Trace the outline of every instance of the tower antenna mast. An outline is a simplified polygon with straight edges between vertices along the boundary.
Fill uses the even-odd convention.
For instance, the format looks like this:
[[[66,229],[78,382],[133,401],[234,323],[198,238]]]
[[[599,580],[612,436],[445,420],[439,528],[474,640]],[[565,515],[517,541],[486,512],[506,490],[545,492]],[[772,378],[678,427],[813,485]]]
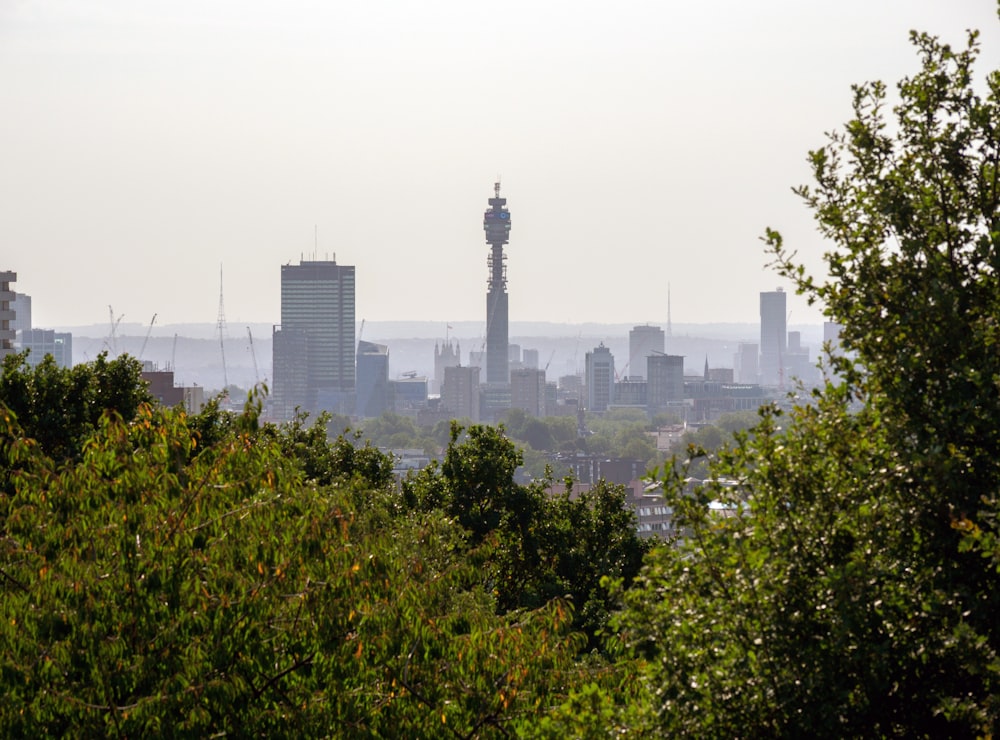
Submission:
[[[224,383],[223,394],[229,386],[225,355],[224,342],[226,326],[223,292],[223,270],[221,262],[220,264],[220,288],[219,305],[217,323],[217,327],[219,335],[220,346]]]
[[[486,383],[509,383],[508,332],[508,297],[506,279],[506,258],[502,248],[508,243],[511,226],[511,215],[506,204],[506,199],[500,196],[501,185],[498,177],[494,185],[494,197],[488,200],[489,207],[484,213],[484,224],[485,240],[490,247],[487,263],[489,275],[487,300],[486,353]]]

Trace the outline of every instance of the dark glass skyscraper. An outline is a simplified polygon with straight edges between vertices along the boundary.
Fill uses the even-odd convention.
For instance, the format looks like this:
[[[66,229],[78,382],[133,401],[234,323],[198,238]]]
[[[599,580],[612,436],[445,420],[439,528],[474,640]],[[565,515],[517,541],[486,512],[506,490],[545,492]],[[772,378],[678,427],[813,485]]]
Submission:
[[[339,413],[353,412],[355,388],[355,266],[338,265],[335,261],[301,261],[299,265],[281,265],[281,325],[274,329],[274,400],[277,414],[286,418],[295,405],[301,405],[304,410],[312,412],[327,410]]]
[[[508,243],[511,224],[510,214],[506,206],[506,198],[500,198],[500,182],[495,182],[495,196],[488,200],[489,207],[484,214],[484,226],[485,238],[491,249],[488,261],[489,276],[487,301],[486,362],[486,383],[509,383],[508,333],[508,296],[506,288],[506,257],[502,247]]]

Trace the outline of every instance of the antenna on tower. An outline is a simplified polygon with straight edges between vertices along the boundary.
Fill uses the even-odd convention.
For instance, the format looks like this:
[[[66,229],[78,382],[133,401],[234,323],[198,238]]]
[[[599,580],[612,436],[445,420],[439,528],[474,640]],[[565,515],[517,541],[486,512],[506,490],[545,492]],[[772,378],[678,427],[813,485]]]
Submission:
[[[219,336],[224,381],[223,394],[229,386],[225,357],[224,342],[226,323],[224,307],[223,288],[223,274],[222,265],[220,262],[220,292],[217,325]]]

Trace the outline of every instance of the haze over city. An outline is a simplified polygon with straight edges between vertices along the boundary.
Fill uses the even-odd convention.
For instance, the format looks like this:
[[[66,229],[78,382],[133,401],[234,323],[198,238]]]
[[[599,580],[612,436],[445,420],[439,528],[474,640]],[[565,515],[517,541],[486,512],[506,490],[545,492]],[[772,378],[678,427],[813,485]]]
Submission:
[[[670,282],[674,322],[757,322],[757,293],[783,284],[769,269],[758,238],[767,226],[779,228],[808,265],[818,268],[822,245],[791,186],[807,181],[806,152],[850,117],[850,84],[872,79],[896,80],[916,69],[908,29],[926,29],[960,45],[966,28],[982,28],[984,59],[996,58],[1000,45],[994,5],[985,0],[817,4],[777,0],[755,3],[526,3],[483,4],[459,2],[351,4],[214,2],[197,4],[81,0],[51,3],[9,2],[0,7],[0,136],[6,144],[0,176],[0,262],[19,273],[18,289],[31,295],[38,327],[106,323],[109,303],[130,322],[213,322],[218,308],[220,263],[224,267],[226,311],[231,322],[277,322],[280,265],[314,255],[357,266],[357,317],[371,320],[481,320],[487,271],[481,220],[483,204],[498,175],[515,217],[508,254],[511,321],[666,322],[666,283]],[[821,322],[819,310],[790,295],[791,322]]]

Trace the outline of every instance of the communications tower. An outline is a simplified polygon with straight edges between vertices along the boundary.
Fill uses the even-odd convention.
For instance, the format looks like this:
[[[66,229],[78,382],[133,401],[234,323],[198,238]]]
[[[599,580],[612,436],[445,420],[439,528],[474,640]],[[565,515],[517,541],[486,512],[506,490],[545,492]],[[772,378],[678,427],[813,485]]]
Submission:
[[[508,243],[511,226],[510,214],[506,206],[506,198],[500,197],[500,181],[494,185],[495,196],[488,200],[489,207],[484,213],[484,225],[485,239],[491,248],[488,263],[489,275],[487,301],[486,358],[486,383],[509,383],[508,333],[508,296],[506,288],[506,256],[503,250],[504,245]]]

